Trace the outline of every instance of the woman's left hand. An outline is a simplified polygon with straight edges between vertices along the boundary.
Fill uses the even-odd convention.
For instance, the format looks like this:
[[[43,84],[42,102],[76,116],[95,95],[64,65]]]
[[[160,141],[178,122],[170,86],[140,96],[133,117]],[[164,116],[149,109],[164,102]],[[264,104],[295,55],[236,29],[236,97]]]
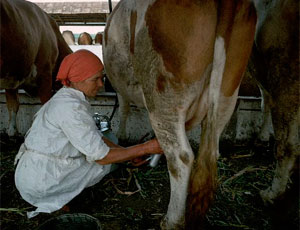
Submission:
[[[130,162],[132,166],[137,167],[141,166],[149,162],[148,156],[147,158],[143,157],[138,157],[133,159],[130,161]]]

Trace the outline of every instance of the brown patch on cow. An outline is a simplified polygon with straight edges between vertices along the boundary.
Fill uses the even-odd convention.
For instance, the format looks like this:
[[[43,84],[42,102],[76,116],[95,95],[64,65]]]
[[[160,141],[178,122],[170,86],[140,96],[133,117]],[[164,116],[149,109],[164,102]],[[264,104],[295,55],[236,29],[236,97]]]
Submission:
[[[44,104],[53,96],[52,93],[52,82],[50,76],[44,76],[40,81],[38,84],[39,84],[38,94],[42,104]]]
[[[136,11],[132,11],[130,17],[130,36],[131,34],[130,39],[130,50],[131,54],[134,54],[135,38],[135,32],[137,17],[137,13]]]
[[[167,71],[172,73],[175,78],[169,78],[170,85],[183,87],[184,84],[190,84],[200,79],[208,64],[212,63],[214,43],[217,13],[216,7],[214,1],[206,1],[197,4],[193,2],[186,1],[166,0],[158,0],[146,10],[146,24],[148,28],[149,37],[152,41],[153,49],[162,57],[164,65]]]
[[[94,38],[95,44],[99,44],[102,45],[103,35],[103,33],[102,32],[98,32],[95,36],[95,40]]]
[[[84,33],[81,33],[78,39],[78,44],[81,45],[92,45],[92,42],[93,40],[90,34],[86,32],[82,32]]]
[[[181,154],[180,153],[179,157],[181,160],[185,165],[189,165],[190,161],[188,153],[185,152]]]
[[[166,83],[166,79],[161,73],[157,78],[156,85],[157,83],[157,89],[159,93],[163,93],[165,89],[166,84],[167,82]]]
[[[122,2],[121,0],[114,8],[107,21],[106,26],[104,32],[105,35],[104,40],[105,44],[104,42],[105,47],[107,45],[108,37],[108,31],[110,27],[110,26],[113,16],[120,6],[120,5]]]
[[[223,95],[228,97],[233,95],[237,88],[240,84],[248,62],[251,52],[254,39],[256,20],[256,13],[255,8],[253,4],[247,1],[238,1],[236,5],[234,5],[230,2],[224,1],[226,2],[224,7],[230,9],[226,11],[221,11],[226,13],[220,16],[228,19],[231,23],[226,25],[221,23],[218,29],[218,35],[224,37],[225,41],[226,56],[226,60],[222,82],[221,91]],[[227,27],[230,27],[226,30],[223,30]],[[230,17],[235,14],[234,18]],[[225,14],[229,12],[229,15]]]
[[[226,0],[228,1],[220,1],[220,3],[218,7],[220,9],[218,13],[218,18],[217,35],[222,37],[224,40],[226,45],[227,44],[228,44],[231,32],[232,32],[232,25],[234,18],[234,11],[235,5],[234,1],[230,0]],[[226,46],[225,44],[225,48],[227,48]]]
[[[185,124],[185,129],[188,130],[192,129],[194,122],[194,116],[192,119],[188,120]]]

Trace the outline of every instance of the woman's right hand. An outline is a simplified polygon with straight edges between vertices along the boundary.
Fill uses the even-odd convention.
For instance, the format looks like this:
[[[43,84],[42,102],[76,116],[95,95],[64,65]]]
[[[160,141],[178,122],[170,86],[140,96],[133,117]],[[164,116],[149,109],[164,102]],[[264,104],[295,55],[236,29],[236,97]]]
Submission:
[[[163,154],[163,151],[159,144],[158,140],[156,139],[157,138],[153,139],[149,141],[145,142],[146,147],[147,149],[147,153],[150,154]]]

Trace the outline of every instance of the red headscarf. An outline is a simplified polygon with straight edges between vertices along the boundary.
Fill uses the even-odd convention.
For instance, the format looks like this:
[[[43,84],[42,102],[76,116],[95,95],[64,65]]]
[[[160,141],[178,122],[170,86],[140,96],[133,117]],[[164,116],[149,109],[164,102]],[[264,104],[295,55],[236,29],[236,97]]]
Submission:
[[[87,50],[82,49],[66,56],[63,60],[60,66],[58,74],[56,78],[57,80],[61,81],[63,85],[69,86],[71,81],[72,82],[79,82],[88,79],[88,78],[93,76],[100,71],[102,71],[104,67],[101,61],[96,55],[91,52]]]

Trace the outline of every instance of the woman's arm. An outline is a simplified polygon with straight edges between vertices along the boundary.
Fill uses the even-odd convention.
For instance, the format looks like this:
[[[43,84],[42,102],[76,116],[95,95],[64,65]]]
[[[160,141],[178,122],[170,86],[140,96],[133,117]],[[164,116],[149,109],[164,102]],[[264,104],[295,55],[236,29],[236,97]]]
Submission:
[[[111,148],[125,148],[114,143],[104,136],[102,136],[102,138],[106,145]]]
[[[103,159],[95,161],[98,163],[102,165],[110,164],[114,163],[118,163],[134,159],[134,158],[141,157],[145,155],[152,154],[163,153],[162,149],[161,149],[157,140],[158,139],[154,139],[141,144],[140,144],[132,146],[125,148],[120,148],[120,146],[116,148],[114,147],[110,148],[109,152],[108,153]]]

